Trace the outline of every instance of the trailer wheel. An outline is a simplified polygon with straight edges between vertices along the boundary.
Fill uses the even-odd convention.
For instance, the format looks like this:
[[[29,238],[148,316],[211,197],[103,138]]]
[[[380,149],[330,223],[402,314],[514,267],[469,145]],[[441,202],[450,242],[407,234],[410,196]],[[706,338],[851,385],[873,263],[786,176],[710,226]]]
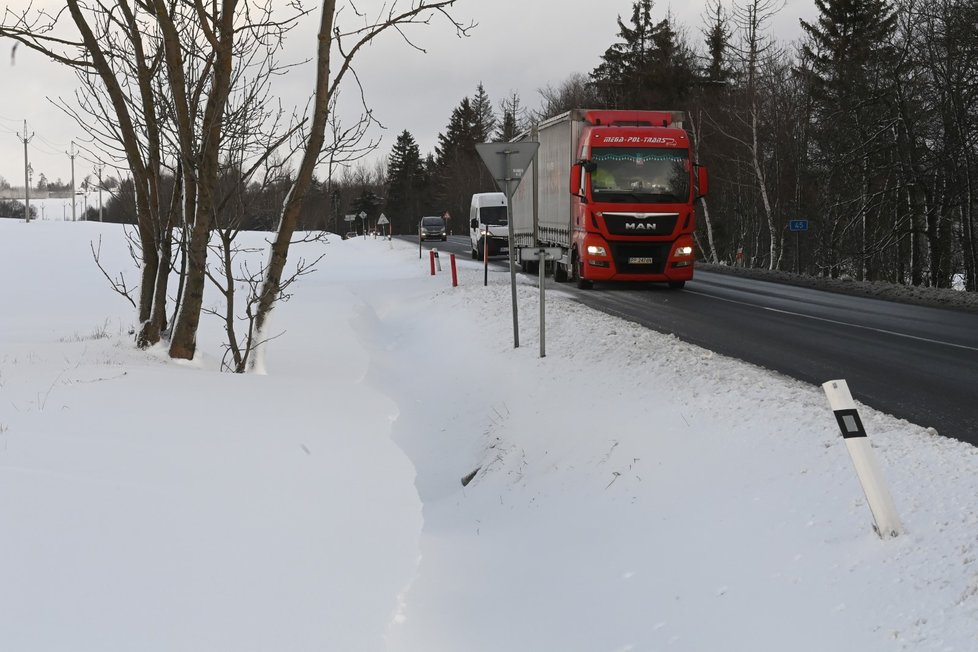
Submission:
[[[685,281],[671,281],[667,283],[669,288],[675,290],[683,289],[685,285]]]
[[[583,270],[584,265],[583,258],[579,257],[576,250],[572,253],[572,276],[578,288],[583,289],[588,289],[593,287],[593,282],[589,280],[584,279]]]
[[[479,258],[477,250],[473,247],[471,250],[471,256],[472,260],[478,260]]]
[[[568,281],[568,273],[566,267],[562,263],[555,261],[554,264],[554,280],[559,283],[564,283]]]

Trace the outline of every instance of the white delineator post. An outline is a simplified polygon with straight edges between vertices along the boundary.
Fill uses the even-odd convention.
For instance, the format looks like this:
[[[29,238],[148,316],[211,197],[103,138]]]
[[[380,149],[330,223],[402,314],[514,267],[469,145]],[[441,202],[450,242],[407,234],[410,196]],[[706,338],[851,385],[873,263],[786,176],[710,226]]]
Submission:
[[[835,416],[869,505],[874,521],[874,529],[881,538],[894,537],[901,533],[902,527],[893,500],[885,482],[847,384],[845,380],[831,380],[822,385]]]

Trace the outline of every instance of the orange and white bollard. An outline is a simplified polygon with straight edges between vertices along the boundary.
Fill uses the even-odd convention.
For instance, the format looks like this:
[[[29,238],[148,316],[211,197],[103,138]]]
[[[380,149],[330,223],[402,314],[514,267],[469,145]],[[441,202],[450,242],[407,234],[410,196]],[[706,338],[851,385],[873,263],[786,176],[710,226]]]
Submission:
[[[436,270],[435,265],[436,253],[433,249],[429,251],[430,265],[430,275],[436,275]]]
[[[456,259],[455,254],[450,254],[450,262],[452,278],[452,286],[457,288],[458,282],[457,276]]]

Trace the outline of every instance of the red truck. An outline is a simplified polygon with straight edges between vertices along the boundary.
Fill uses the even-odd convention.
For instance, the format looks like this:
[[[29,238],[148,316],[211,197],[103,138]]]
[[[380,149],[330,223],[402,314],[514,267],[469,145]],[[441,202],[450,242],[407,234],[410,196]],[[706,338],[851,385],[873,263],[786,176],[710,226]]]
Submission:
[[[525,271],[534,268],[537,259],[520,259],[526,247],[560,248],[562,256],[552,264],[557,281],[575,280],[580,287],[589,287],[595,281],[647,281],[668,283],[671,288],[681,288],[693,275],[694,260],[695,200],[707,193],[707,170],[692,160],[689,137],[682,127],[683,113],[668,111],[594,110],[576,109],[547,120],[516,140],[539,140],[540,146],[534,161],[525,172],[513,198],[514,243],[519,262]]]

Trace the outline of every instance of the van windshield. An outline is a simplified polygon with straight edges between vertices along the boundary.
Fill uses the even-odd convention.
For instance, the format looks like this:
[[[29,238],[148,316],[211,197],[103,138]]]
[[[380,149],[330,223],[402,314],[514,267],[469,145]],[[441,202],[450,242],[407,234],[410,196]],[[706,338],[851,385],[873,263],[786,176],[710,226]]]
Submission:
[[[480,208],[480,216],[482,224],[493,225],[508,225],[507,214],[507,210],[506,206],[487,206]]]
[[[422,217],[422,225],[431,227],[436,226],[444,226],[444,220],[440,217],[433,216],[431,217]]]

